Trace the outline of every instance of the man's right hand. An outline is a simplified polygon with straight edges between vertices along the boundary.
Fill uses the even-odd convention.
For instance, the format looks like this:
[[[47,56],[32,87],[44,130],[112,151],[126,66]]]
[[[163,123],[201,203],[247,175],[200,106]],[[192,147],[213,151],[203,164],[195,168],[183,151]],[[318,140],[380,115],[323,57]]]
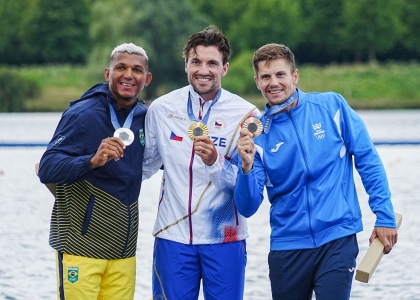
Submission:
[[[253,134],[246,129],[244,127],[240,132],[240,137],[237,142],[237,148],[238,152],[242,159],[242,170],[244,174],[246,174],[250,172],[253,166],[256,150],[255,145],[253,139]]]
[[[109,161],[113,159],[117,162],[123,155],[123,151],[126,147],[122,141],[116,137],[108,137],[110,138],[103,139],[97,151],[90,161],[92,169],[98,168],[103,166]]]

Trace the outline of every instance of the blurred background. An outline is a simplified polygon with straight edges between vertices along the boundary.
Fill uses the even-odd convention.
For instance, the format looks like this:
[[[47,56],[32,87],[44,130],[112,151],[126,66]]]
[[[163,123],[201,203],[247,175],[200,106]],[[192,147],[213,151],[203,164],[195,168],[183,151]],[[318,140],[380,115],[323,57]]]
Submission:
[[[232,50],[228,75],[222,81],[223,87],[247,99],[262,108],[264,102],[254,84],[251,62],[253,52],[264,44],[272,42],[285,44],[294,52],[300,73],[299,88],[307,92],[332,90],[342,94],[354,109],[383,109],[420,108],[420,70],[419,66],[420,50],[420,0],[395,0],[391,1],[373,0],[263,0],[215,0],[211,1],[203,0],[77,0],[67,1],[45,0],[0,0],[0,112],[59,112],[64,110],[70,101],[76,99],[87,89],[96,83],[104,80],[103,69],[107,66],[110,53],[115,46],[125,42],[132,42],[144,47],[150,58],[150,70],[153,74],[153,82],[141,95],[142,99],[151,100],[173,89],[187,84],[182,55],[182,49],[188,37],[193,33],[213,24],[219,27],[230,41]]]
[[[287,45],[295,54],[300,76],[298,87],[306,92],[334,91],[342,94],[353,108],[362,116],[384,162],[389,178],[395,211],[403,214],[403,223],[399,233],[399,242],[392,254],[383,258],[369,284],[354,281],[351,299],[419,300],[420,269],[418,265],[420,240],[416,231],[420,226],[418,215],[420,208],[419,194],[420,94],[420,0],[175,0],[0,0],[0,296],[1,300],[56,299],[54,250],[48,245],[49,222],[53,200],[47,189],[38,181],[34,169],[64,110],[87,89],[105,79],[103,74],[113,48],[122,43],[132,42],[144,47],[149,56],[153,81],[139,97],[148,103],[165,93],[188,84],[181,50],[190,35],[212,24],[218,26],[230,40],[232,52],[228,74],[222,80],[223,87],[263,108],[265,101],[255,86],[251,61],[253,53],[262,45],[273,42]],[[258,213],[249,220],[248,259],[244,300],[270,300],[267,257],[269,247],[268,200],[264,202]],[[153,238],[151,232],[156,212],[161,175],[157,174],[143,186],[140,198],[140,220],[137,267],[136,300],[150,300]],[[364,256],[375,217],[369,208],[360,178],[356,174],[355,179],[362,206],[365,230],[358,235],[360,251],[358,261]]]

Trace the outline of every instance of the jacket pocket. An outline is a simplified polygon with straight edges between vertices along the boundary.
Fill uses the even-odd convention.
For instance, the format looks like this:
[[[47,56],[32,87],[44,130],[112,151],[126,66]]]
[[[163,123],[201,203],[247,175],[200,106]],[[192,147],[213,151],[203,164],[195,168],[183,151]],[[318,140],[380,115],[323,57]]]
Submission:
[[[92,216],[94,203],[95,197],[94,195],[91,195],[88,203],[84,219],[82,228],[82,232],[81,232],[83,236],[87,234],[88,229]]]

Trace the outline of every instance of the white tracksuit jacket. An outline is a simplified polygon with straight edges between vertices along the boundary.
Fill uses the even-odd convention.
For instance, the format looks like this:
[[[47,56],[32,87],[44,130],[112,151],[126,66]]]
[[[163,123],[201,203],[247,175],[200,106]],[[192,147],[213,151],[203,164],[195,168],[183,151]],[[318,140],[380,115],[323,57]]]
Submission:
[[[211,166],[206,166],[199,156],[195,155],[193,149],[193,142],[188,135],[189,126],[197,121],[190,119],[188,112],[188,98],[190,92],[192,112],[196,118],[199,114],[200,106],[199,96],[190,85],[165,95],[153,101],[147,112],[145,129],[146,139],[145,162],[154,166],[151,170],[144,170],[143,179],[147,179],[159,170],[163,164],[164,168],[157,217],[153,231],[153,236],[185,244],[214,244],[242,240],[248,237],[246,219],[237,212],[233,199],[233,192],[237,174],[236,157],[236,142],[239,137],[240,126],[247,117],[261,114],[255,106],[236,95],[222,89],[221,95],[216,104],[212,106],[207,122],[208,132],[219,154],[218,160]],[[206,114],[213,101],[206,101],[202,109],[202,115]]]

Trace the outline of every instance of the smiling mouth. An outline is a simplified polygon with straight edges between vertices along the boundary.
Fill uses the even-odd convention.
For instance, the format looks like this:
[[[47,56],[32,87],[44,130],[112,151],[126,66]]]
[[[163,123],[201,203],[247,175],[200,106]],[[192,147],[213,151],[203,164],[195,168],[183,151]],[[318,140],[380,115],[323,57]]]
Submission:
[[[135,85],[135,84],[121,83],[122,86],[129,87],[134,87]]]
[[[276,90],[271,90],[267,92],[272,95],[278,95],[279,94],[284,90],[280,89],[274,89]]]
[[[203,83],[211,81],[212,79],[207,77],[203,78],[204,77],[196,77],[196,80],[200,82],[204,82]]]

